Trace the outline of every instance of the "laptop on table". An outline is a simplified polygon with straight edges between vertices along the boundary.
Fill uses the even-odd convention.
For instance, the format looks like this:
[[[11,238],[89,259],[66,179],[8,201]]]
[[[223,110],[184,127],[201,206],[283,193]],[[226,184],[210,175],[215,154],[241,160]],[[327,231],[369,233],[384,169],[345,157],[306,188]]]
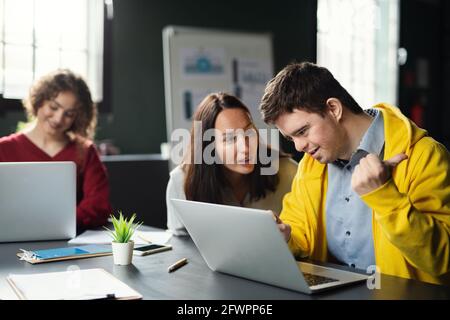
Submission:
[[[177,213],[210,269],[225,273],[308,294],[367,280],[369,276],[356,273],[309,263],[296,261],[289,249],[273,218],[271,211],[205,203],[185,200],[171,199]]]
[[[8,242],[69,239],[76,236],[76,165],[72,162],[0,162],[0,242]]]

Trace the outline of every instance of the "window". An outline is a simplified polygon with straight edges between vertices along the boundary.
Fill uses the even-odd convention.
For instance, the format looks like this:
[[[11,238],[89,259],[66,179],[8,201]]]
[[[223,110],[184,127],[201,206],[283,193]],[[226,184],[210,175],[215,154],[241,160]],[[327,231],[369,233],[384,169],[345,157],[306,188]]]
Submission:
[[[58,68],[68,68],[84,77],[90,87],[94,101],[102,101],[103,59],[103,13],[104,15],[103,0],[0,0],[0,94],[7,99],[22,99],[27,95],[29,88],[34,80],[47,73]]]
[[[379,102],[397,103],[397,56],[399,25],[399,0],[318,0],[317,63],[329,69],[337,79],[349,92],[363,108],[369,108]]]

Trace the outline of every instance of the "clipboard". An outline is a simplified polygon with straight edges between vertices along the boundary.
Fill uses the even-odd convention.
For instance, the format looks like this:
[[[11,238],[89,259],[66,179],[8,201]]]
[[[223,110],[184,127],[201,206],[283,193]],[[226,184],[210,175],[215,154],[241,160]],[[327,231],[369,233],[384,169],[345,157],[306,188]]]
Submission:
[[[126,284],[115,277],[104,269],[96,268],[98,269],[91,269],[33,274],[10,274],[6,279],[18,298],[21,300],[93,300],[104,299],[112,295],[114,300],[127,300],[142,299],[143,297],[140,293],[131,288]]]
[[[112,255],[112,250],[110,246],[100,245],[87,245],[83,246],[69,247],[58,248],[39,250],[29,251],[21,249],[22,252],[17,253],[17,255],[20,259],[33,264],[37,264],[58,261],[70,260]]]

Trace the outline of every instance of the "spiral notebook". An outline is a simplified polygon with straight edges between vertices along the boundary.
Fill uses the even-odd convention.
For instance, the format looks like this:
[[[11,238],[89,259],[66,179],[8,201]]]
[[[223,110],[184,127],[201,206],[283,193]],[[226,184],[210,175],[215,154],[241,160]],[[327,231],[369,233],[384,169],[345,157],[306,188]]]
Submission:
[[[123,300],[142,299],[142,295],[121,281],[105,270],[100,268],[96,269],[89,269],[47,273],[29,274],[10,274],[6,279],[9,284],[17,296],[21,300],[87,300],[110,299]]]

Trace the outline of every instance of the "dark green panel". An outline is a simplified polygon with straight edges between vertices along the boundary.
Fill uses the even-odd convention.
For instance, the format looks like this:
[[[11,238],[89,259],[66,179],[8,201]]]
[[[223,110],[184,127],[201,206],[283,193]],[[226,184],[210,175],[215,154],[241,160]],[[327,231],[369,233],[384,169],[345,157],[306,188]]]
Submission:
[[[399,78],[399,105],[403,111],[411,118],[413,107],[419,105],[423,110],[423,127],[428,130],[433,137],[445,143],[446,138],[442,133],[442,115],[444,111],[442,100],[442,77],[446,77],[443,73],[442,47],[443,43],[443,16],[442,12],[444,2],[427,0],[409,0],[400,2],[400,47],[406,48],[408,55],[408,59],[406,64],[400,67]],[[424,87],[419,85],[419,73],[418,62],[421,60],[428,62],[428,86]]]
[[[25,112],[4,112],[0,117],[0,137],[11,134],[12,133],[16,131],[18,121],[25,121],[26,119]]]

